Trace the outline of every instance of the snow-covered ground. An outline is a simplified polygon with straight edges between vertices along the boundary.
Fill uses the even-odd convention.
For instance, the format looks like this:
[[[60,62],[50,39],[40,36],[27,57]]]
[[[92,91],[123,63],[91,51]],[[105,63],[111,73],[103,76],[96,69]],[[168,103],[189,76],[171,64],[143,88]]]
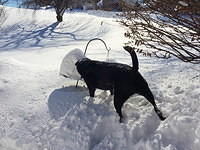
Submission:
[[[86,45],[89,40],[96,37],[104,39],[109,47],[112,49],[109,57],[118,62],[129,64],[131,65],[131,59],[128,53],[125,52],[122,47],[127,40],[123,36],[124,30],[115,20],[112,13],[97,11],[66,13],[64,15],[64,22],[57,24],[55,21],[55,13],[50,10],[41,10],[34,13],[32,10],[27,10],[7,7],[7,21],[0,27],[0,150],[200,150],[200,77],[195,77],[200,74],[200,69],[199,65],[193,65],[181,62],[173,58],[169,60],[164,60],[149,58],[138,55],[140,64],[140,71],[148,82],[155,96],[156,101],[159,107],[167,117],[166,121],[161,122],[153,110],[152,106],[142,97],[135,95],[129,99],[123,108],[123,112],[126,117],[125,123],[121,124],[118,122],[119,118],[113,107],[113,97],[103,91],[98,90],[95,97],[92,101],[89,97],[88,91],[84,83],[80,81],[78,89],[75,87],[76,81],[59,76],[60,65],[65,55],[74,48],[79,48],[84,51]],[[104,60],[108,57],[104,46],[101,42],[95,41],[90,44],[87,53],[87,57],[99,60]]]

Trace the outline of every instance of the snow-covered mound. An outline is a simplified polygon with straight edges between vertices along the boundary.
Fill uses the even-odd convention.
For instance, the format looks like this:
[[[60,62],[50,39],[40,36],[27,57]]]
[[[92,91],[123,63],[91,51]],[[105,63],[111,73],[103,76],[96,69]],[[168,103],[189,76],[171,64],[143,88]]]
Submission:
[[[128,100],[123,107],[123,112],[126,117],[125,123],[121,124],[118,122],[119,118],[113,106],[113,97],[106,92],[97,89],[94,99],[89,98],[89,93],[83,82],[76,89],[74,80],[59,76],[60,67],[65,56],[74,48],[84,49],[87,43],[90,39],[97,38],[102,38],[111,49],[108,59],[113,59],[119,62],[131,65],[131,56],[123,50],[123,44],[128,41],[123,36],[124,30],[112,17],[113,13],[100,11],[68,12],[64,14],[64,22],[59,24],[55,22],[56,15],[53,10],[40,10],[35,12],[32,10],[12,8],[7,7],[7,20],[0,28],[0,150],[200,150],[200,78],[199,65],[194,65],[181,62],[173,58],[168,60],[162,60],[155,58],[149,58],[138,55],[140,66],[140,72],[148,82],[157,103],[159,107],[167,117],[166,121],[161,122],[155,113],[151,105],[142,97],[135,95]],[[101,42],[93,42],[88,46],[87,57],[92,59],[103,60],[107,59],[107,52]]]
[[[77,48],[73,50],[68,53],[64,58],[61,64],[60,71],[60,75],[65,76],[63,77],[68,77],[75,80],[80,80],[81,77],[77,70],[76,65],[75,65],[77,61],[81,60],[81,59],[85,58],[84,54],[83,53],[80,49]]]

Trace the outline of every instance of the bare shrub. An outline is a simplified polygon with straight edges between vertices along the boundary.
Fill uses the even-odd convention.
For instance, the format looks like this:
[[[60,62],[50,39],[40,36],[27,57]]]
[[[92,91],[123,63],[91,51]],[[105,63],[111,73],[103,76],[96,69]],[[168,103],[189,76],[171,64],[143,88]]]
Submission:
[[[122,18],[119,22],[127,28],[127,32],[125,34],[126,37],[130,39],[129,44],[134,45],[137,49],[137,51],[150,56],[154,55],[160,58],[170,58],[172,55],[176,57],[185,62],[196,63],[200,63],[200,1],[198,0],[144,0],[144,4],[131,4],[123,3],[123,9]]]

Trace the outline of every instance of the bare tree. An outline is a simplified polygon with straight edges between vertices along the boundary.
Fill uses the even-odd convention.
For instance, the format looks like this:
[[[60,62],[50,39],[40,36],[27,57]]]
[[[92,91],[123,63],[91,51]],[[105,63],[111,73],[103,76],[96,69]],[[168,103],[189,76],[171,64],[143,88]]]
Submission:
[[[68,5],[69,0],[54,0],[53,3],[53,5],[56,11],[57,16],[57,20],[58,22],[62,22],[63,20],[63,16],[64,12],[66,9]]]
[[[168,58],[172,55],[180,59],[185,62],[196,63],[200,63],[200,4],[200,0],[144,0],[144,4],[123,4],[124,10],[122,14],[121,24],[127,27],[128,29],[124,35],[130,39],[129,44],[133,45],[138,49],[136,50],[143,53],[146,55],[154,55],[161,58]]]
[[[57,17],[56,17],[58,22],[62,22],[63,20],[63,15],[66,9],[67,8],[70,1],[71,0],[23,0],[23,1],[22,5],[27,7],[28,8],[32,8],[37,9],[41,7],[47,6],[51,6],[54,7],[57,15]]]

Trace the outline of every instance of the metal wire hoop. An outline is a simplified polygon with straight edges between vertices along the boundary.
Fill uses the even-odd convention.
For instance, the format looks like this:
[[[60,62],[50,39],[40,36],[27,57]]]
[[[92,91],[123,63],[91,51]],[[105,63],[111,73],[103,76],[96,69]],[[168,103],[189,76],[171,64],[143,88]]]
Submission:
[[[90,43],[91,42],[96,40],[100,40],[99,41],[103,42],[104,45],[107,51],[107,57],[109,57],[109,53],[111,49],[112,48],[108,48],[104,40],[103,40],[99,38],[96,38],[89,40],[87,44],[84,52],[84,57],[86,54],[87,50]],[[77,80],[76,87],[78,87],[79,80]]]

